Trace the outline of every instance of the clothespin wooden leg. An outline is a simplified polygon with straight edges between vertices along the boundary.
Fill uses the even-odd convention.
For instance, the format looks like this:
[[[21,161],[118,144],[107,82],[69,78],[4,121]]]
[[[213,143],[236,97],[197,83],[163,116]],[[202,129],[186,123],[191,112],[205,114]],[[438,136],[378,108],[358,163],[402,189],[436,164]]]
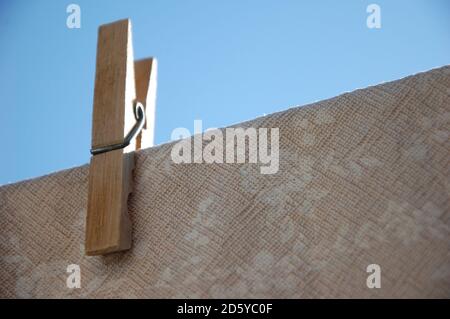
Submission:
[[[153,146],[154,140],[155,112],[157,84],[157,61],[154,57],[135,61],[136,92],[136,99],[143,103],[147,117],[146,119],[146,123],[142,132],[136,139],[136,148],[147,148]]]
[[[152,145],[154,118],[154,104],[148,101],[154,100],[153,93],[149,94],[151,88],[156,88],[156,83],[151,82],[154,64],[152,59],[147,59],[145,64],[137,63],[137,73],[139,77],[135,79],[135,64],[133,58],[133,53],[131,33],[131,24],[129,20],[123,20],[104,25],[99,28],[98,38],[92,134],[92,150],[98,150],[113,145],[120,145],[128,134],[137,125],[136,96],[145,108],[153,107],[153,112],[147,119],[147,133],[151,133],[151,142],[146,145]],[[86,255],[100,255],[125,250],[131,248],[131,223],[128,215],[127,202],[129,194],[132,190],[132,171],[134,167],[134,150],[138,149],[148,138],[141,133],[128,146],[98,153],[93,152],[90,165],[88,202],[86,226],[85,251]],[[135,93],[138,86],[139,96]],[[153,82],[157,81],[154,74]]]

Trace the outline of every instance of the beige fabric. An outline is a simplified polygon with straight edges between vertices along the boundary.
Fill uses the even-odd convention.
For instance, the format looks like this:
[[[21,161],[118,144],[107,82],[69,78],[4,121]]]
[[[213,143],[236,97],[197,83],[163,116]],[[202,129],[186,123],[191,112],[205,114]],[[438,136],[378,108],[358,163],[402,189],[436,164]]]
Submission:
[[[280,131],[280,171],[274,175],[260,175],[259,164],[201,164],[175,165],[170,160],[171,143],[138,152],[134,192],[129,201],[129,210],[134,228],[134,245],[131,251],[103,257],[85,257],[83,253],[84,228],[86,209],[88,167],[84,166],[0,188],[0,297],[266,297],[289,298],[346,297],[450,297],[450,67],[444,67],[397,81],[349,93],[324,101],[259,118],[241,125],[247,127],[278,127]],[[81,289],[67,289],[66,266],[78,263],[81,267]],[[373,263],[381,265],[381,289],[368,289],[366,267]]]

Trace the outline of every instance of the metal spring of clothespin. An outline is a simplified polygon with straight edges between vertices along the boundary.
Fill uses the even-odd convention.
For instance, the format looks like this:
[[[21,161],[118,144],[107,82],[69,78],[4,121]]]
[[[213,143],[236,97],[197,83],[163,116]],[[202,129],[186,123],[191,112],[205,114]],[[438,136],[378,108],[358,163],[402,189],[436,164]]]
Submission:
[[[143,106],[140,102],[136,102],[135,105],[134,114],[136,119],[136,123],[126,136],[123,142],[115,144],[93,148],[89,151],[92,155],[96,155],[123,148],[127,147],[130,143],[139,133],[142,129],[145,123],[145,111]]]

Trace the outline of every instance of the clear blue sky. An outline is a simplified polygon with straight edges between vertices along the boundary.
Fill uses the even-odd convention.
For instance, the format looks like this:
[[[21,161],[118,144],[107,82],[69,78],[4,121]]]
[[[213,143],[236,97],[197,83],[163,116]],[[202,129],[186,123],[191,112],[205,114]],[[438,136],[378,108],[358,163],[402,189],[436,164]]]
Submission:
[[[88,1],[84,0],[62,1],[0,1],[0,130],[2,141],[2,153],[0,157],[0,185],[87,163],[89,158],[97,28],[101,24],[128,17],[132,19],[135,57],[156,56],[159,60],[158,94],[156,120],[156,144],[169,141],[172,130],[177,127],[188,127],[192,132],[194,119],[202,119],[204,128],[225,126],[277,111],[331,97],[344,92],[390,80],[450,63],[450,1],[425,0],[421,1],[264,1],[260,0],[220,1],[202,0],[180,1]],[[382,29],[366,28],[366,6],[374,2],[381,7]],[[81,29],[67,29],[66,24],[66,8],[71,2],[81,6]]]

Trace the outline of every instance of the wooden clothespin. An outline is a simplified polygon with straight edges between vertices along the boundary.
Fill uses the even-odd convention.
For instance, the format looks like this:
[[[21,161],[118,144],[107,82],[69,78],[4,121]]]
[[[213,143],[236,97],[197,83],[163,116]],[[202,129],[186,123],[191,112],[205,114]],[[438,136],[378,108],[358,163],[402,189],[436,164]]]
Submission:
[[[85,255],[101,255],[131,248],[131,232],[132,226],[128,215],[127,200],[132,188],[132,171],[134,167],[134,151],[141,148],[153,146],[154,119],[156,92],[156,60],[151,58],[134,62],[133,55],[131,24],[130,20],[121,20],[116,22],[100,26],[98,35],[94,97],[91,159],[90,163],[85,245]]]

